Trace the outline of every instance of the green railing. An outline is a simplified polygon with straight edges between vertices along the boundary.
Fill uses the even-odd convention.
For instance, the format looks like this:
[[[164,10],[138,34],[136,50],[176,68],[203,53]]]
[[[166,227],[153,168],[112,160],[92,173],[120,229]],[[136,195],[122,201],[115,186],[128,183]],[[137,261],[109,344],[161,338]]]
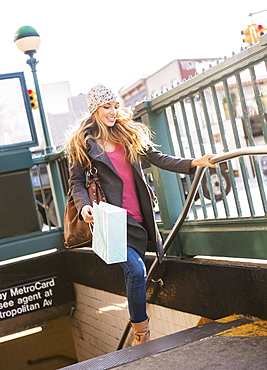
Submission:
[[[31,170],[31,176],[35,192],[39,215],[43,231],[50,230],[54,227],[58,227],[63,224],[63,220],[65,201],[63,203],[59,208],[58,202],[55,201],[58,197],[66,200],[66,196],[68,189],[68,166],[66,158],[64,157],[63,150],[55,153],[46,155],[33,155],[33,161],[34,165]],[[60,174],[59,178],[61,182],[55,186],[51,175],[51,171],[49,167],[52,163],[56,165]]]
[[[240,148],[266,145],[267,137],[265,98],[267,94],[266,80],[267,36],[262,36],[259,43],[193,77],[159,96],[153,97],[137,106],[135,110],[135,118],[141,120],[150,126],[155,135],[155,141],[163,152],[173,155],[185,157],[197,157],[208,153],[226,152]],[[195,199],[186,219],[168,251],[169,254],[177,256],[205,255],[262,258],[267,258],[266,215],[267,211],[266,192],[267,170],[267,159],[265,155],[256,155],[224,160],[216,171],[206,171]],[[31,210],[34,227],[25,223],[27,230],[19,235],[15,233],[10,236],[4,232],[0,240],[0,261],[52,249],[64,248],[62,240],[62,225],[68,176],[66,163],[61,152],[38,156],[32,156],[26,150],[22,153],[9,153],[3,160],[1,171],[3,178],[13,175],[28,184],[25,189],[31,187],[27,196],[34,198]],[[165,240],[182,211],[193,179],[189,177],[152,168],[149,178],[156,191],[159,207],[156,211],[159,227]],[[13,233],[12,219],[7,225]],[[23,217],[23,202],[21,202],[22,211],[20,217]],[[52,180],[57,178],[57,184]]]
[[[173,88],[138,105],[135,110],[135,117],[150,126],[155,135],[155,142],[161,145],[160,149],[165,153],[183,157],[198,157],[207,153],[225,152],[247,146],[264,146],[267,141],[266,109],[267,81],[266,67],[267,53],[267,35],[261,38],[259,43],[195,76]],[[267,258],[265,230],[267,205],[266,200],[267,158],[264,154],[259,156],[243,157],[224,161],[216,171],[206,171],[196,199],[170,253],[177,255],[209,255],[260,258]],[[192,178],[152,168],[153,184],[157,194],[161,219],[159,226],[164,237],[166,237],[181,212],[191,185]]]

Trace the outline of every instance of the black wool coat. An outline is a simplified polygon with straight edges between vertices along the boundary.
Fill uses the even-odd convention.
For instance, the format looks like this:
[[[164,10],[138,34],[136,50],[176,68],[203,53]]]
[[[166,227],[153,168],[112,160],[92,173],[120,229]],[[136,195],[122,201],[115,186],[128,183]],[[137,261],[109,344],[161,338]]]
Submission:
[[[144,221],[144,227],[139,224],[133,217],[127,215],[127,245],[132,247],[143,254],[147,250],[156,252],[159,259],[161,262],[163,255],[162,240],[155,221],[153,210],[153,192],[146,182],[140,160],[140,162],[132,164],[132,169],[139,199]],[[96,142],[95,140],[88,138],[89,147],[88,154],[94,165],[97,169],[102,189],[103,189],[107,202],[116,206],[122,207],[123,195],[123,182],[113,165],[108,156]],[[151,147],[146,153],[144,159],[153,165],[165,170],[187,174],[193,174],[196,168],[190,168],[191,159],[178,158],[163,154],[159,151]],[[77,209],[79,213],[84,205],[90,204],[87,191],[85,186],[86,182],[86,175],[84,170],[79,164],[70,169],[70,178],[69,180],[71,192]]]

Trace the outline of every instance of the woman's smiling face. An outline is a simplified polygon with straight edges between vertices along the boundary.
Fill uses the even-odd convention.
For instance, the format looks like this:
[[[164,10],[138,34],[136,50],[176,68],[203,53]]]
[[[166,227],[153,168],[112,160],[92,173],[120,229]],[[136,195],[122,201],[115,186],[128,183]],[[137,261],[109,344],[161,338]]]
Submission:
[[[120,105],[118,102],[110,102],[103,105],[98,108],[98,114],[101,121],[108,127],[113,127],[115,123],[117,118]]]

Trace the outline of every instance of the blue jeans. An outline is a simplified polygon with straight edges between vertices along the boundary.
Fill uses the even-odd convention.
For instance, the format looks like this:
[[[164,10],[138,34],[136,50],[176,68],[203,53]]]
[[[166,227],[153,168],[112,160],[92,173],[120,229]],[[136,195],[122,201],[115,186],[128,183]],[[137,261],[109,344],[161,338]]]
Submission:
[[[146,269],[144,261],[146,257],[131,247],[127,247],[127,261],[120,263],[124,271],[124,275],[126,287],[126,292],[128,300],[128,307],[130,315],[130,320],[134,323],[138,323],[144,321],[148,318],[146,311]]]

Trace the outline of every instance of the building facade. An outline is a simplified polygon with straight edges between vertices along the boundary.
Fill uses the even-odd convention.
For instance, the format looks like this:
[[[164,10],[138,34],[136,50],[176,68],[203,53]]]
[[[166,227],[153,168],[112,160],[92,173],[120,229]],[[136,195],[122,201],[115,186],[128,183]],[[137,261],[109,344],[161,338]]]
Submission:
[[[142,77],[126,85],[119,90],[119,93],[123,101],[124,106],[134,108],[137,104],[146,99],[166,91],[181,82],[196,74],[200,67],[202,65],[216,61],[219,58],[212,58],[208,59],[193,59],[189,60],[185,59],[175,59],[151,75]]]

